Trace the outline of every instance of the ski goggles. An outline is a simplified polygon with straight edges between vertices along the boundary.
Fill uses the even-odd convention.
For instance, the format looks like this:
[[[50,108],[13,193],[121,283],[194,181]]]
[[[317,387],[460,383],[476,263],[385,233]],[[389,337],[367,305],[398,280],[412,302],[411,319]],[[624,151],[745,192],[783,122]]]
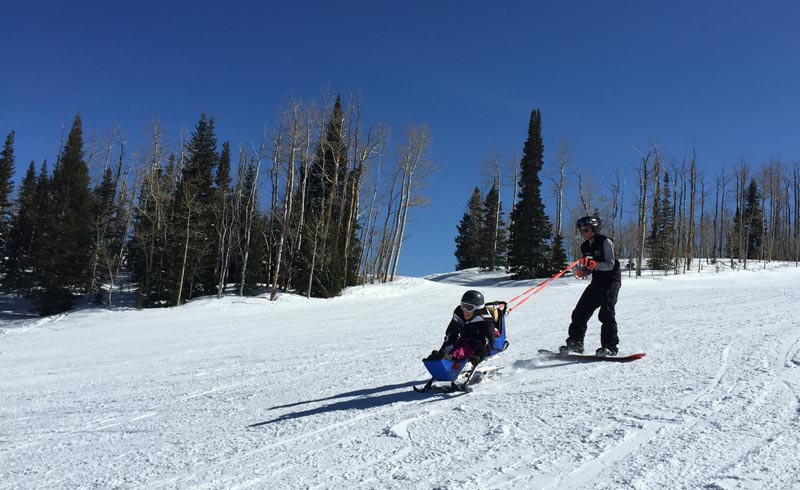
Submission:
[[[475,305],[468,303],[461,302],[461,306],[462,310],[467,312],[471,312],[477,309],[483,309],[485,305],[483,304],[479,305]]]
[[[592,227],[590,226],[586,227],[580,227],[580,232],[582,233],[586,233],[590,231],[592,231]]]

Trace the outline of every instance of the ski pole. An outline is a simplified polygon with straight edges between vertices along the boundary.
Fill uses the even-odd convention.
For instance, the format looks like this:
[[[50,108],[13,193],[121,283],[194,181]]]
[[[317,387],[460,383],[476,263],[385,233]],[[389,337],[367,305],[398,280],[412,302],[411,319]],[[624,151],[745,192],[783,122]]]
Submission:
[[[508,309],[507,314],[510,314],[512,310],[513,310],[525,303],[531,297],[539,292],[552,282],[560,277],[579,263],[578,259],[564,269],[556,274],[537,285],[527,290],[521,294],[508,301],[508,305],[521,298],[522,298],[519,302]]]

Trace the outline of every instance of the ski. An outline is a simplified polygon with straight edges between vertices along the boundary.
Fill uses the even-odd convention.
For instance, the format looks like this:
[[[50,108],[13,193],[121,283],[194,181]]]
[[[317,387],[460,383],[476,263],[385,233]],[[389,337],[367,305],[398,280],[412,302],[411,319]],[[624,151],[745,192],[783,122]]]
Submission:
[[[416,386],[412,387],[414,391],[421,393],[426,392],[431,389],[432,385],[435,380],[434,378],[431,378],[424,386],[420,388]]]
[[[451,384],[446,386],[435,386],[434,388],[439,391],[445,393],[450,393],[459,392],[468,393],[472,391],[472,387],[468,386],[468,382],[463,382],[465,383],[458,384],[452,381]]]
[[[647,355],[644,353],[637,353],[625,356],[607,356],[603,357],[594,355],[576,354],[572,353],[564,354],[544,349],[539,349],[538,352],[543,355],[552,358],[567,360],[577,362],[631,362],[642,358]]]
[[[421,393],[427,392],[433,389],[444,393],[463,392],[467,393],[472,391],[470,384],[474,384],[480,382],[484,377],[492,375],[500,370],[500,366],[479,366],[471,370],[462,372],[455,381],[451,381],[449,385],[441,386],[434,386],[435,378],[431,378],[423,387],[413,386],[414,391]]]

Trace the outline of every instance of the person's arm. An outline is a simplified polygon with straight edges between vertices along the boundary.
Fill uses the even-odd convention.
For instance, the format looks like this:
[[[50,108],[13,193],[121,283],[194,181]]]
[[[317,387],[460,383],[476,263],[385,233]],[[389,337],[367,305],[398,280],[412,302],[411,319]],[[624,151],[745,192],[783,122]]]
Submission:
[[[463,324],[463,321],[454,310],[453,316],[447,327],[445,334],[443,346],[447,344],[448,342],[457,340],[460,329]]]
[[[493,319],[490,314],[487,313],[486,315],[482,315],[484,322],[483,335],[485,339],[484,344],[484,350],[483,355],[486,356],[491,351],[494,341],[494,336],[495,324]]]

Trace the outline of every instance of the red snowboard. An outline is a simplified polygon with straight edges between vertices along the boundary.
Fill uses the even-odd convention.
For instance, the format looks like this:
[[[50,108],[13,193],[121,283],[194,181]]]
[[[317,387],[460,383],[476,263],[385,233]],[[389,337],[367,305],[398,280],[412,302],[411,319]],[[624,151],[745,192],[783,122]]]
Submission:
[[[544,349],[540,349],[538,352],[543,355],[554,358],[578,362],[630,362],[645,357],[646,353],[638,353],[625,356],[610,356],[600,357],[593,355],[587,355],[568,353],[570,354],[562,354]]]

